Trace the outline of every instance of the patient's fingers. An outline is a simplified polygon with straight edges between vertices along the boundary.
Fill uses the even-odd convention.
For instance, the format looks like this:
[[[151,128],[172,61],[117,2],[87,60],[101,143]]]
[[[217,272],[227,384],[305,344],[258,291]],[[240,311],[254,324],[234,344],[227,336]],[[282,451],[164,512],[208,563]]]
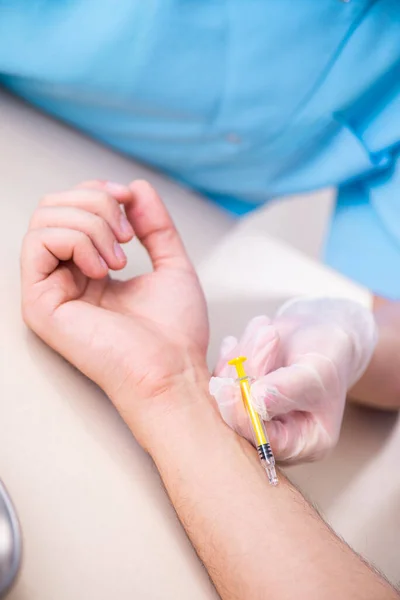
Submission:
[[[181,239],[173,222],[165,206],[152,186],[147,181],[135,181],[130,186],[133,196],[133,202],[126,205],[126,212],[138,238],[146,249],[152,261],[154,269],[165,268],[172,268],[193,271],[193,267],[189,259]]]
[[[111,269],[117,270],[123,268],[126,263],[126,256],[109,225],[102,217],[82,209],[69,206],[46,206],[38,209],[33,216],[30,224],[31,230],[49,228],[58,228],[69,229],[82,232],[88,236],[99,253]]]
[[[99,279],[107,275],[108,267],[95,247],[89,236],[82,232],[75,230],[49,227],[49,228],[31,230],[26,235],[23,242],[21,259],[23,289],[34,285],[44,280],[56,270],[61,261],[73,261],[83,274],[90,278]]]
[[[92,189],[106,192],[115,198],[118,202],[123,203],[128,202],[132,200],[132,193],[128,185],[124,185],[119,183],[103,180],[96,179],[98,180],[88,180],[81,183],[76,186],[76,189]]]
[[[43,229],[33,229],[26,234],[23,244],[21,258],[22,308],[22,312],[25,323],[34,331],[49,342],[53,331],[52,326],[46,325],[48,317],[52,316],[61,305],[79,297],[85,289],[87,284],[87,278],[94,280],[103,278],[107,275],[108,267],[104,260],[100,255],[89,236],[80,231],[69,229],[47,227]],[[77,324],[71,323],[66,327],[73,327]]]
[[[119,242],[126,242],[133,238],[134,232],[120,205],[122,203],[105,190],[81,187],[68,191],[55,194],[46,195],[42,200],[38,210],[42,207],[57,206],[72,207],[87,211],[96,215],[104,219],[108,224]],[[132,202],[132,197],[126,196],[124,203]]]

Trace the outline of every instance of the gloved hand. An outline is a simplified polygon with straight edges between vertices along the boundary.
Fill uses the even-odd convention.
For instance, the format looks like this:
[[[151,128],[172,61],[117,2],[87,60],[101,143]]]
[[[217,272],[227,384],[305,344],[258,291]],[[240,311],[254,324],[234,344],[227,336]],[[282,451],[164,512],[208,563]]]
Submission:
[[[239,388],[234,382],[234,369],[228,365],[227,361],[239,355],[247,356],[246,370],[255,380],[251,386],[254,406],[267,425],[272,448],[278,460],[292,463],[320,458],[336,444],[339,436],[347,390],[361,377],[371,358],[377,341],[377,331],[373,316],[367,309],[349,299],[296,299],[284,304],[272,321],[266,317],[255,317],[248,325],[241,339],[230,337],[224,339],[214,376],[210,381],[210,393],[215,397],[224,420],[241,435],[253,442],[252,435],[241,399]]]

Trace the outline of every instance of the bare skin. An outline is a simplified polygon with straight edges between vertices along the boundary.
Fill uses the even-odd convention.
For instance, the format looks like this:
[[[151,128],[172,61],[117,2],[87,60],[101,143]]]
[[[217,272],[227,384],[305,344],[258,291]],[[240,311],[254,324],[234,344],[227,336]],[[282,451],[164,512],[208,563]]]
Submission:
[[[33,217],[22,249],[22,308],[25,321],[41,338],[100,386],[109,396],[137,439],[153,458],[180,519],[222,598],[228,600],[287,599],[393,599],[399,597],[393,589],[332,533],[299,493],[281,476],[277,489],[270,486],[252,448],[224,424],[206,390],[209,376],[206,364],[208,325],[206,306],[198,280],[168,213],[153,189],[143,181],[119,190],[101,182],[87,182],[75,190],[46,197]],[[152,273],[123,283],[111,280],[107,271],[122,269],[126,261],[117,244],[129,241],[135,233],[149,254],[155,269]]]

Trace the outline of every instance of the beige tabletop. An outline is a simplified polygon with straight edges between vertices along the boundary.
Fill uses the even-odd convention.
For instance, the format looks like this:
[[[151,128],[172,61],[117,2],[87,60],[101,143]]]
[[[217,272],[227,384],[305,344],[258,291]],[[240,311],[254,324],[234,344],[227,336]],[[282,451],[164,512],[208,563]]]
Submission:
[[[137,177],[147,177],[162,194],[175,219],[203,281],[209,303],[212,328],[209,363],[213,363],[222,334],[238,332],[249,317],[273,310],[282,300],[299,293],[343,295],[368,303],[368,294],[266,233],[263,214],[236,226],[231,218],[203,199],[139,165],[104,148],[5,95],[0,95],[0,248],[2,257],[0,287],[0,475],[9,489],[20,517],[24,539],[24,561],[19,581],[9,597],[13,600],[71,600],[146,599],[203,600],[217,597],[168,500],[152,462],[140,448],[103,394],[26,330],[20,319],[18,259],[20,244],[32,210],[43,193],[67,188],[83,179],[102,178],[125,182]],[[399,472],[400,434],[397,416],[353,408],[347,414],[340,443],[330,458],[320,463],[290,469],[290,476],[317,505],[335,529],[395,582],[400,580],[398,541],[400,533],[400,476]],[[130,260],[126,276],[150,267],[142,250],[134,245],[127,250]],[[238,285],[232,258],[241,261],[248,274],[249,288]]]

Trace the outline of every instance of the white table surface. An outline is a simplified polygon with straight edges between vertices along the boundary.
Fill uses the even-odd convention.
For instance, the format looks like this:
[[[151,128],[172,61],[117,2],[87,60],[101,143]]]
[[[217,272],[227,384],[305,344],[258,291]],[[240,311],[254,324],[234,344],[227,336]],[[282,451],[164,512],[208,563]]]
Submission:
[[[0,94],[0,247],[1,251],[0,308],[0,476],[8,487],[19,514],[24,536],[24,560],[21,575],[10,596],[11,600],[141,599],[201,600],[218,598],[172,509],[151,460],[141,450],[107,399],[100,391],[28,332],[20,319],[18,259],[20,244],[31,213],[42,193],[68,188],[81,180],[99,177],[125,182],[137,177],[146,177],[158,188],[172,213],[201,276],[209,303],[212,331],[210,362],[214,361],[221,336],[239,332],[249,317],[271,311],[283,300],[297,293],[345,295],[368,303],[367,293],[291,248],[266,234],[265,211],[238,225],[210,203],[141,166],[48,119],[6,95]],[[394,582],[399,582],[400,492],[400,429],[396,415],[351,407],[347,413],[340,444],[331,457],[320,463],[289,469],[290,475],[344,539],[381,569]],[[134,245],[127,250],[130,263],[126,275],[149,268],[143,252]],[[238,285],[233,259],[247,269],[248,288]]]

